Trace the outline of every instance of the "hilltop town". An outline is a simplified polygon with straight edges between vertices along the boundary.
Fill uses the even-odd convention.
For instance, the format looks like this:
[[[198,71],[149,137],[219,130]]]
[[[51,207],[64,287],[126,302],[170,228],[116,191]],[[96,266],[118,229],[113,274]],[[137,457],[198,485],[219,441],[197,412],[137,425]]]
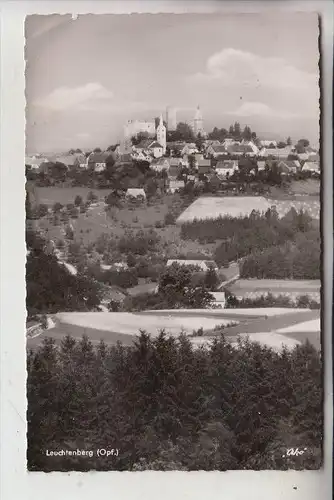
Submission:
[[[286,141],[262,140],[247,125],[242,129],[237,121],[227,129],[216,127],[206,134],[201,109],[197,106],[192,123],[176,122],[176,109],[167,108],[165,121],[162,114],[152,122],[133,120],[125,124],[123,142],[109,146],[104,152],[98,147],[89,152],[73,149],[65,155],[46,158],[39,156],[26,158],[28,224],[46,243],[49,252],[74,276],[82,275],[93,280],[99,291],[94,300],[93,309],[104,311],[134,311],[152,308],[205,307],[236,307],[265,304],[273,307],[279,305],[320,307],[320,288],[319,191],[320,169],[319,152],[312,148],[307,139],[300,139],[294,145],[289,137]],[[193,306],[185,300],[179,304],[176,299],[168,303],[162,298],[159,283],[164,274],[175,267],[196,270],[195,275],[202,292]],[[34,312],[55,313],[59,310],[56,299],[51,309],[39,303],[43,298],[28,294],[28,314],[31,321],[35,316]]]

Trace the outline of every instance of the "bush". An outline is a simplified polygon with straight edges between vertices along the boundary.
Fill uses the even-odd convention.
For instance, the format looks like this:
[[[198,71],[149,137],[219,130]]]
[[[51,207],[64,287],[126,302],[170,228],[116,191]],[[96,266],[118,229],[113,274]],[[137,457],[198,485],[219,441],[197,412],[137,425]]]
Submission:
[[[169,212],[165,215],[164,220],[165,225],[169,226],[170,225],[175,225],[176,220],[174,215],[170,212]]]

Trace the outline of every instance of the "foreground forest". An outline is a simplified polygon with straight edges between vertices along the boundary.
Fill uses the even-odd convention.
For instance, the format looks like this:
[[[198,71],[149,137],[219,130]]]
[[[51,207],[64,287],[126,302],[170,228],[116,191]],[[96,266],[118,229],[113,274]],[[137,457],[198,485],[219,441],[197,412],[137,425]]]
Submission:
[[[49,338],[37,351],[28,353],[28,467],[30,471],[75,470],[213,470],[244,469],[318,469],[321,465],[322,431],[322,372],[320,355],[309,343],[279,353],[255,343],[244,342],[233,348],[222,336],[209,349],[194,348],[186,337],[170,338],[162,332],[154,340],[143,332],[131,348],[120,345],[109,347],[102,343],[95,348],[86,337],[79,342],[67,336],[58,349]],[[47,457],[47,450],[75,449],[94,450],[94,457]],[[96,457],[97,448],[119,449],[118,456]],[[298,456],[287,456],[287,450],[298,447],[304,453]]]

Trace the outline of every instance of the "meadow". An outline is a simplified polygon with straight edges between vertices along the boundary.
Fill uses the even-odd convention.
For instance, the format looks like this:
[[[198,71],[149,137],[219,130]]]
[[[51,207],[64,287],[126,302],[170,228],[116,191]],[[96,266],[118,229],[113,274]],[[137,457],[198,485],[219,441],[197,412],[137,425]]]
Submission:
[[[297,211],[302,210],[307,211],[313,219],[319,219],[320,215],[320,201],[307,197],[307,199],[267,199],[263,197],[258,197],[251,196],[247,197],[201,197],[195,200],[177,219],[177,224],[182,224],[186,222],[190,222],[196,219],[214,219],[220,216],[241,217],[250,215],[253,210],[264,212],[274,205],[280,217],[284,216],[292,207]]]

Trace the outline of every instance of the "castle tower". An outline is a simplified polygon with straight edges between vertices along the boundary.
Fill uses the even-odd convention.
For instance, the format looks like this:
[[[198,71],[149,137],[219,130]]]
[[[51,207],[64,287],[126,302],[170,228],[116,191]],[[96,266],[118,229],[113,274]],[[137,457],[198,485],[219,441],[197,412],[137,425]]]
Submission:
[[[168,131],[175,131],[177,126],[176,119],[176,109],[172,107],[167,107],[166,113],[167,117],[167,127]]]
[[[160,143],[163,148],[163,154],[167,153],[166,152],[166,128],[163,123],[163,119],[161,114],[159,124],[156,131],[157,137],[157,141]]]
[[[203,119],[201,111],[199,105],[198,106],[196,110],[194,120],[194,124],[193,128],[195,137],[197,137],[199,133],[200,134],[205,137],[205,133],[203,123]]]

